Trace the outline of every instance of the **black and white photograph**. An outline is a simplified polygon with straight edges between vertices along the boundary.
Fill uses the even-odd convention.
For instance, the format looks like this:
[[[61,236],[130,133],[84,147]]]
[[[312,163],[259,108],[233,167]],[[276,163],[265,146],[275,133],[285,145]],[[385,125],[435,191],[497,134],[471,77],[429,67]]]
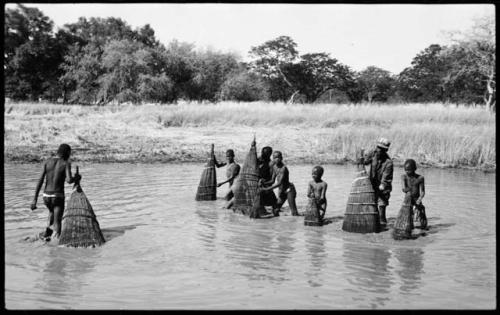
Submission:
[[[4,207],[4,310],[258,310],[497,310],[496,161],[496,6],[492,3],[222,3],[60,3],[4,3],[3,203]]]

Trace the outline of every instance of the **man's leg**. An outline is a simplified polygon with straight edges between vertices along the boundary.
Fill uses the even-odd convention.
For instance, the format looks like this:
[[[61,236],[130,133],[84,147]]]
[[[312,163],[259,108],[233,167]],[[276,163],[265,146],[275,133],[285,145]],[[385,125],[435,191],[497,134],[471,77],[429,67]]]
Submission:
[[[64,208],[58,205],[54,207],[54,223],[53,227],[54,231],[54,238],[58,238],[60,237],[62,221],[62,217],[64,209]]]
[[[296,201],[295,202],[296,196],[296,191],[294,186],[292,184],[287,194],[287,196],[288,204],[289,204],[292,216],[298,216],[299,214],[297,210]]]

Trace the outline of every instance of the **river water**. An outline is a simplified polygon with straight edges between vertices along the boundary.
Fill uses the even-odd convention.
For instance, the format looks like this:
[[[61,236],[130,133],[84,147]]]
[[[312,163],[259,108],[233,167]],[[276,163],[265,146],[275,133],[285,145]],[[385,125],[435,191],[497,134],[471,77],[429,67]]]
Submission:
[[[48,213],[40,197],[37,210],[30,212],[29,207],[41,166],[5,164],[5,197],[5,301],[7,309],[456,309],[494,309],[496,305],[495,175],[465,170],[420,169],[416,172],[425,176],[427,193],[424,200],[430,225],[427,231],[415,230],[416,240],[394,241],[390,230],[375,234],[348,233],[341,230],[344,211],[354,174],[354,166],[325,165],[324,180],[329,184],[327,216],[334,222],[322,227],[303,226],[303,217],[290,217],[287,205],[280,217],[268,219],[252,219],[222,208],[225,200],[198,202],[194,200],[203,164],[86,164],[80,165],[83,188],[94,209],[107,242],[99,248],[76,249],[23,240],[44,229]],[[306,193],[312,165],[290,165],[290,180],[296,184],[298,210],[303,212],[307,202]],[[394,222],[403,200],[400,178],[403,169],[395,168],[394,189],[387,212],[390,225]],[[224,180],[225,168],[217,171],[219,181]],[[227,188],[223,185],[217,193],[220,199]],[[66,194],[69,199],[72,187],[67,185]]]

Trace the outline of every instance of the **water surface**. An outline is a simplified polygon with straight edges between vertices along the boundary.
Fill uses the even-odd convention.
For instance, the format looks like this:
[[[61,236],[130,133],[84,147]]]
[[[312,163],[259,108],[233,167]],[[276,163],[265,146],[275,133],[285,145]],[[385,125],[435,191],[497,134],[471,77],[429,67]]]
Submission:
[[[41,166],[5,164],[5,300],[7,309],[326,309],[492,309],[496,307],[495,175],[465,170],[418,169],[425,176],[427,193],[424,199],[430,226],[428,231],[415,230],[416,240],[393,241],[390,230],[376,234],[347,233],[341,230],[344,211],[354,173],[353,166],[326,165],[324,178],[329,186],[327,194],[328,206],[326,215],[334,222],[322,227],[303,226],[303,217],[291,217],[287,206],[282,216],[269,219],[252,219],[221,208],[225,200],[198,202],[194,199],[203,164],[79,164],[83,176],[82,186],[93,207],[107,242],[101,248],[79,249],[50,246],[41,242],[29,242],[22,240],[43,230],[48,213],[40,197],[37,210],[30,212],[29,207]],[[290,179],[296,184],[299,212],[304,210],[311,165],[290,165]],[[394,189],[387,212],[389,222],[393,222],[403,201],[400,179],[401,169],[396,167]],[[220,168],[217,174],[219,181],[224,180],[225,169]],[[224,195],[227,185],[218,190],[219,199]],[[67,200],[72,186],[66,185]]]

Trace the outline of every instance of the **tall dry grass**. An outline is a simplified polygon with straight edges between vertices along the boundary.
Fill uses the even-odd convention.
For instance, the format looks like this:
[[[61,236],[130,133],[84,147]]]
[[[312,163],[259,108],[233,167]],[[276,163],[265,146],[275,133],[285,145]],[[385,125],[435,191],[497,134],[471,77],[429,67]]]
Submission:
[[[92,155],[99,155],[101,160],[131,160],[151,157],[155,160],[203,160],[208,143],[215,142],[221,153],[226,147],[232,147],[243,156],[246,152],[253,133],[257,134],[258,144],[269,145],[283,151],[287,160],[295,162],[339,162],[353,157],[356,147],[371,148],[378,137],[383,136],[392,140],[390,155],[400,162],[407,158],[413,158],[423,164],[488,168],[496,168],[495,131],[495,116],[480,108],[438,104],[360,105],[339,105],[333,104],[311,105],[255,102],[251,103],[224,102],[215,104],[181,103],[177,105],[160,105],[156,104],[91,106],[19,103],[5,105],[5,148],[12,156],[16,156],[16,148],[32,148],[31,154],[42,154],[44,149],[51,149],[62,142],[70,143],[88,153],[90,160]]]

